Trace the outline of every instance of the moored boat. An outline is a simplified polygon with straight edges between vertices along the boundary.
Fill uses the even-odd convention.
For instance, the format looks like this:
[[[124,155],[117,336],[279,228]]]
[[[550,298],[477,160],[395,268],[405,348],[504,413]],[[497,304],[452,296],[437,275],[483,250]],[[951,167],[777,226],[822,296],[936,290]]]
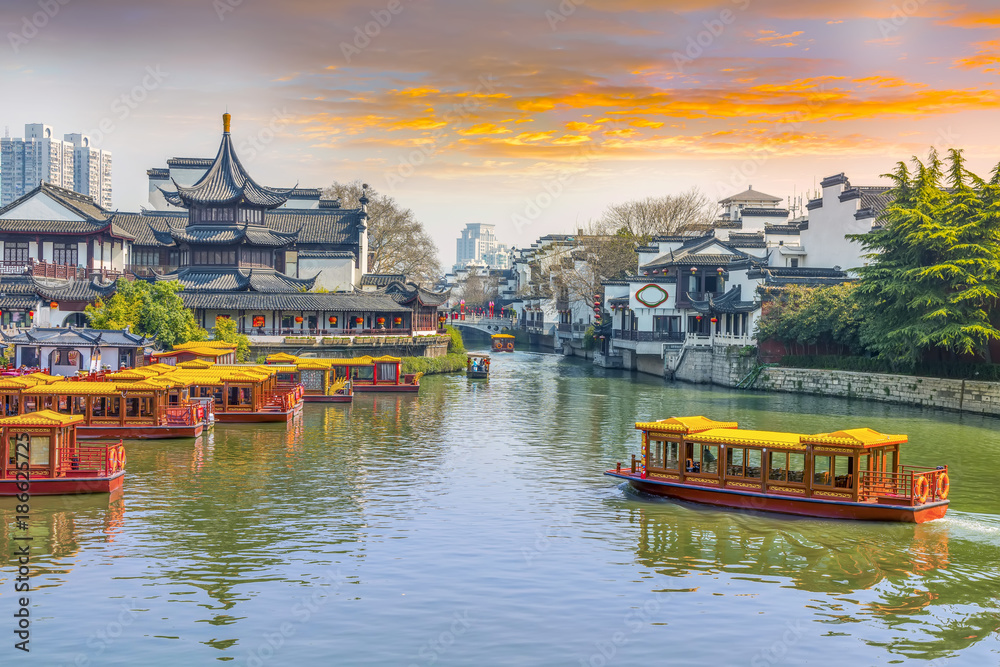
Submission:
[[[110,493],[121,489],[124,480],[126,456],[122,441],[82,444],[77,441],[77,430],[84,421],[83,415],[67,415],[48,410],[0,418],[0,452],[3,464],[0,468],[0,496],[12,496],[24,493],[31,495],[53,495],[95,493]]]
[[[702,417],[683,417],[634,425],[642,434],[642,455],[625,468],[620,464],[604,473],[627,481],[635,488],[646,493],[714,505],[826,518],[924,523],[945,516],[950,488],[947,466],[932,468],[901,465],[900,450],[908,436],[883,434],[866,427],[812,435],[739,429],[736,422],[718,422]]]
[[[493,352],[514,352],[514,346],[515,336],[508,334],[495,334],[491,336]]]
[[[423,373],[407,374],[402,372],[402,361],[400,357],[385,356],[377,357],[365,356],[353,358],[329,358],[297,357],[283,353],[267,356],[268,366],[279,366],[283,372],[292,374],[304,364],[314,368],[322,365],[330,367],[329,382],[334,383],[343,380],[349,381],[352,393],[367,392],[415,393],[419,391],[419,383]],[[291,371],[286,367],[294,367]]]
[[[466,374],[469,379],[484,379],[489,377],[490,365],[491,360],[489,354],[472,353],[467,354],[467,370]]]

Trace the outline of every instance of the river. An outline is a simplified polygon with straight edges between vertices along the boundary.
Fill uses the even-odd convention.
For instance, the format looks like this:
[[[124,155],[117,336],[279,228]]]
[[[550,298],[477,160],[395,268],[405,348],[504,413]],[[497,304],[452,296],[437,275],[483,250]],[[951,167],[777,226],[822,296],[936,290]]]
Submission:
[[[30,521],[32,539],[30,657],[14,649],[15,567],[9,556],[0,570],[0,664],[24,657],[45,665],[205,665],[220,661],[243,665],[715,665],[882,664],[993,665],[1000,663],[1000,502],[997,498],[1000,436],[998,420],[866,402],[666,384],[660,379],[604,369],[554,355],[519,352],[495,357],[490,381],[471,381],[460,375],[424,377],[419,395],[359,394],[352,405],[307,405],[293,427],[222,425],[198,441],[130,442],[124,497],[32,498]],[[919,465],[949,464],[953,490],[947,519],[918,526],[827,521],[719,509],[641,497],[601,472],[640,449],[634,421],[697,413],[750,428],[819,432],[862,426],[911,436],[902,461]],[[14,502],[3,500],[0,545],[13,555]]]

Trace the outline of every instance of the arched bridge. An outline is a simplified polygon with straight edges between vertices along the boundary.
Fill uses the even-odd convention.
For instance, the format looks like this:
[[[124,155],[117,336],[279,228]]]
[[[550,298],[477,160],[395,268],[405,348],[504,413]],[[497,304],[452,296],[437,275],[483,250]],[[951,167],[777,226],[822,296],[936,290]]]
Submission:
[[[487,335],[491,335],[503,332],[514,328],[513,320],[509,318],[489,317],[471,317],[467,315],[465,320],[455,319],[446,323],[461,330],[475,330]]]

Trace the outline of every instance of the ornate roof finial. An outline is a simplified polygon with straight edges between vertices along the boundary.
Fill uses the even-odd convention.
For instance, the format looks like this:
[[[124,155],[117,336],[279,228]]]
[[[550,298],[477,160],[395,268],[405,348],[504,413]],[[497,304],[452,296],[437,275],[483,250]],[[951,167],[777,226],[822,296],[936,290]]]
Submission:
[[[229,135],[230,131],[230,127],[231,115],[227,112],[223,114],[223,119],[224,133]]]

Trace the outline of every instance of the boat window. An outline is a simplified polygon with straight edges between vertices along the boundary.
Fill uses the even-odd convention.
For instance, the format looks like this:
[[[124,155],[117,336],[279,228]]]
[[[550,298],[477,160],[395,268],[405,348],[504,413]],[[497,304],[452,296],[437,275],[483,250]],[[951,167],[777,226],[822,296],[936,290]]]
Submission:
[[[357,380],[372,382],[374,378],[374,366],[354,366],[352,369],[352,379]]]
[[[730,477],[744,477],[759,480],[761,473],[761,450],[738,447],[728,447],[726,451],[726,474]]]
[[[770,455],[770,462],[768,479],[772,481],[776,481],[796,483],[803,483],[805,471],[805,458],[804,453],[784,452],[772,452]]]
[[[851,488],[853,484],[853,461],[851,456],[815,456],[814,461],[814,485],[831,486],[841,488]]]
[[[212,392],[213,401],[215,405],[221,407],[223,404],[223,391],[222,387],[215,387]]]
[[[121,413],[121,397],[108,397],[104,399],[107,411],[107,417],[120,417]]]
[[[680,443],[676,442],[665,442],[665,461],[664,468],[670,470],[676,470],[678,469],[680,449]]]
[[[651,468],[663,469],[665,464],[664,457],[664,447],[665,443],[662,441],[653,440],[649,442],[649,453],[647,465]]]
[[[153,416],[153,399],[150,397],[145,397],[140,400],[140,410],[139,417],[148,417]]]
[[[49,464],[50,441],[49,436],[31,436],[31,440],[29,450],[29,465],[34,466],[45,466]]]
[[[707,474],[718,474],[718,445],[709,445],[703,444],[699,446],[698,457],[700,461],[700,472]]]
[[[397,365],[394,363],[378,363],[378,380],[381,382],[395,382],[397,378]],[[484,362],[480,361],[480,365]]]
[[[77,415],[86,415],[86,396],[76,396],[72,398],[72,414]]]
[[[139,399],[131,397],[125,399],[126,405],[126,417],[134,417],[138,416],[139,410]]]

